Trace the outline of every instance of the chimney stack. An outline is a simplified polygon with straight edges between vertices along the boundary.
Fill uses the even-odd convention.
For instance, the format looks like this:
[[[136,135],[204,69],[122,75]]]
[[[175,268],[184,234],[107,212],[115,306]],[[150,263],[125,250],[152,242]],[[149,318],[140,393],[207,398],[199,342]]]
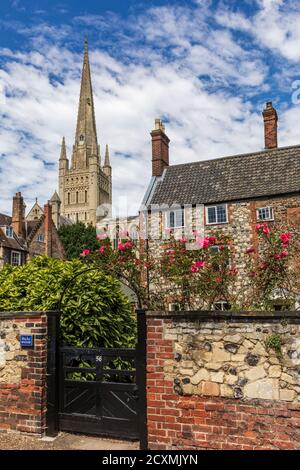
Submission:
[[[25,238],[25,208],[26,208],[21,192],[17,192],[15,196],[13,197],[12,218],[12,225],[14,232],[18,235],[16,236],[21,237]]]
[[[155,129],[151,132],[152,142],[152,176],[161,176],[165,167],[169,166],[169,144],[170,140],[165,133],[165,127],[160,119],[155,119]]]
[[[53,256],[52,255],[52,210],[51,205],[49,200],[46,205],[44,207],[44,216],[45,218],[44,227],[45,232],[44,233],[45,239],[44,237],[45,247],[45,255],[49,257]]]
[[[265,108],[262,113],[264,121],[264,131],[265,145],[265,149],[272,149],[278,147],[277,136],[277,124],[278,118],[276,110],[272,105],[272,102],[267,102]]]

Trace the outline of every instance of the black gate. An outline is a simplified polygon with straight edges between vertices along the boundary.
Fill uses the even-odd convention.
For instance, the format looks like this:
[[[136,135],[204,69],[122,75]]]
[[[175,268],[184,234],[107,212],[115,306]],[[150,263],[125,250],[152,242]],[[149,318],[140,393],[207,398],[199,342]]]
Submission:
[[[146,400],[146,328],[145,313],[142,309],[137,311],[138,341],[135,349],[85,348],[76,348],[63,345],[58,347],[58,316],[52,317],[53,323],[49,323],[48,340],[47,421],[47,435],[52,436],[56,435],[59,430],[64,431],[84,433],[124,439],[139,439],[141,449],[147,449]]]
[[[60,394],[59,425],[61,430],[66,431],[78,432],[109,436],[117,438],[139,439],[139,405],[138,388],[136,382],[136,349],[112,349],[100,348],[94,349],[82,348],[60,347]]]

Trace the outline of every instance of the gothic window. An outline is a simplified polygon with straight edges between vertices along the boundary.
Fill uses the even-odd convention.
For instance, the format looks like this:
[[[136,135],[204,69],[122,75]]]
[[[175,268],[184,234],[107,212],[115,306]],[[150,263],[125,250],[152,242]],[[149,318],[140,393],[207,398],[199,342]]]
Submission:
[[[76,222],[77,224],[79,220],[78,213],[76,213]]]
[[[84,135],[80,135],[80,142],[84,142]]]
[[[70,192],[69,194],[68,192],[67,197],[68,204],[70,204]]]
[[[79,194],[77,190],[76,195],[76,203],[80,202],[79,201]]]
[[[85,192],[85,203],[89,202],[88,201],[88,195],[86,190]]]

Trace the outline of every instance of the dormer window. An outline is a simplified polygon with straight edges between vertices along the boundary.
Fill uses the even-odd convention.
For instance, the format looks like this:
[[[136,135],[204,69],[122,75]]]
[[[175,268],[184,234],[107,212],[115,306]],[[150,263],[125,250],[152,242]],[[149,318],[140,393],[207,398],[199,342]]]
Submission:
[[[7,237],[12,238],[13,238],[13,228],[10,226],[6,226],[5,229],[5,233]]]

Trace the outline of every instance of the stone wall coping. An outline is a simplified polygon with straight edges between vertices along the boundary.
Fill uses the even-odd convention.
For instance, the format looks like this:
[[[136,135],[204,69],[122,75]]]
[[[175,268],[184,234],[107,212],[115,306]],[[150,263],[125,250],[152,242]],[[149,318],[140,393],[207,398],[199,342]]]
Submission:
[[[30,312],[22,311],[7,311],[1,312],[0,310],[0,320],[6,319],[23,318],[27,318],[40,316],[45,315],[50,316],[54,316],[58,314],[58,311],[28,311]]]
[[[216,321],[221,321],[225,320],[250,322],[253,321],[279,321],[288,320],[293,323],[300,323],[300,311],[208,311],[146,311],[146,317],[149,318],[180,320]]]

